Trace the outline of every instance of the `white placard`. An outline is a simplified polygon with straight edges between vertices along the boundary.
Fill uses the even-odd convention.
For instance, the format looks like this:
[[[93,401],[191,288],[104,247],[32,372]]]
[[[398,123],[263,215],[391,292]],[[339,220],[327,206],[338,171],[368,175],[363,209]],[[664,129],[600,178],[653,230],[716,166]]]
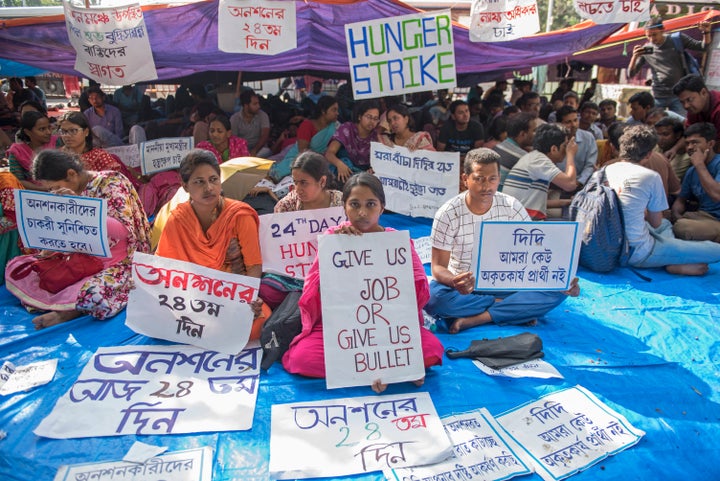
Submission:
[[[134,168],[140,167],[141,163],[141,156],[139,146],[136,144],[129,144],[131,145],[126,145],[110,147],[105,147],[104,150],[117,156],[127,167]]]
[[[323,333],[327,388],[369,385],[379,378],[385,384],[422,379],[425,375],[410,243],[407,230],[364,234],[360,236],[337,234],[321,236],[319,240],[319,266],[322,297]]]
[[[80,72],[104,85],[127,85],[143,81],[154,80],[158,78],[152,53],[147,29],[141,7],[136,3],[108,8],[84,8],[72,5],[68,0],[63,2],[69,40],[76,52],[75,69]]]
[[[581,386],[575,387],[556,392],[511,410],[496,418],[498,422],[526,451],[530,456],[536,472],[546,481],[556,481],[581,471],[607,457],[636,444],[645,433],[635,428],[622,416],[603,403],[594,395]]]
[[[573,0],[573,5],[575,10],[580,17],[591,20],[597,24],[628,23],[641,21],[649,19],[651,4],[650,0],[603,0],[599,1],[583,0]]]
[[[544,379],[557,378],[562,379],[563,377],[556,368],[549,363],[540,359],[534,360],[506,367],[498,370],[491,368],[477,360],[472,360],[476,367],[486,374],[492,376],[515,378],[537,378]]]
[[[439,89],[453,89],[456,85],[456,74],[452,22],[450,10],[438,11],[370,20],[345,25],[345,32],[353,94],[355,100]]]
[[[706,85],[709,90],[720,90],[720,28],[713,29],[711,45],[708,47],[707,62],[705,70],[705,81]]]
[[[165,446],[157,446],[135,441],[123,458],[122,461],[143,464],[152,458],[159,456],[166,452],[169,449]]]
[[[458,152],[437,152],[425,150],[410,151],[404,147],[398,146],[392,148],[377,142],[371,142],[371,163],[375,174],[381,181],[384,187],[387,209],[400,214],[416,217],[426,217],[433,218],[437,210],[448,200],[458,194],[460,161]]]
[[[140,143],[141,167],[143,175],[146,175],[162,171],[174,169],[178,168],[184,157],[194,146],[194,141],[193,137],[182,137],[178,138],[164,138]]]
[[[276,479],[341,476],[437,462],[445,459],[452,453],[452,447],[428,393],[421,393],[337,399],[300,403],[272,405],[270,449],[270,477]]]
[[[54,359],[46,361],[42,361],[22,366],[16,367],[9,363],[2,364],[0,378],[2,382],[0,389],[0,395],[6,395],[29,390],[35,387],[49,383],[54,378],[57,368],[57,359]],[[12,373],[8,374],[11,369]]]
[[[578,222],[512,222],[487,221],[479,223],[475,230],[478,234],[475,269],[476,290],[567,290],[576,273],[578,264],[580,231]]]
[[[423,264],[431,263],[432,257],[432,238],[429,236],[425,236],[417,239],[413,239],[414,246],[417,253],[420,259]]]
[[[220,0],[218,10],[218,49],[225,52],[265,55],[273,55],[295,49],[297,45],[296,18],[295,2],[281,1],[243,0]]]
[[[99,480],[104,479],[122,481],[211,481],[213,464],[212,447],[203,447],[189,450],[173,452],[153,458],[142,464],[119,461],[65,465],[60,467],[53,481]]]
[[[502,480],[534,472],[521,457],[524,453],[504,432],[497,422],[484,407],[473,412],[442,418],[444,429],[453,445],[453,456],[437,464],[418,467],[384,470],[387,480],[423,480],[427,479],[438,480]]]
[[[18,232],[25,247],[64,252],[79,252],[104,257],[110,257],[110,250],[107,234],[107,200],[93,197],[55,195],[51,193],[16,189],[14,194],[17,216]]]
[[[473,0],[469,33],[469,37],[472,42],[499,42],[519,39],[534,34],[540,30],[538,11],[536,0],[500,0],[496,1],[478,0]]]
[[[125,324],[136,332],[152,337],[188,344],[229,354],[236,354],[242,350],[249,338],[254,317],[250,304],[258,295],[260,279],[219,271],[187,262],[136,252],[132,263],[134,288],[130,293]]]
[[[237,356],[208,351],[185,345],[156,346],[136,345],[99,348],[83,369],[77,380],[65,395],[59,399],[51,412],[33,432],[39,436],[62,439],[125,435],[154,435],[245,430],[251,429],[256,402],[261,350],[256,343]]]
[[[262,255],[263,271],[300,279],[304,279],[317,254],[317,238],[331,226],[335,226],[347,220],[343,207],[339,206],[329,208],[260,215],[259,237]]]

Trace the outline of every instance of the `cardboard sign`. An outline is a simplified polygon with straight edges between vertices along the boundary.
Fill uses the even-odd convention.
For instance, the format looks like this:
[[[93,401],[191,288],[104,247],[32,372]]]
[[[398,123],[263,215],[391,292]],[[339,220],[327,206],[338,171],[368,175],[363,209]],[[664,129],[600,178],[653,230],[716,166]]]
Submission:
[[[349,64],[353,90],[355,100],[439,89],[453,89],[456,85],[456,74],[451,12],[446,10],[365,21],[345,25],[345,30]]]
[[[426,217],[433,218],[436,211],[448,200],[458,194],[458,185],[460,161],[458,152],[438,152],[423,150],[410,151],[404,147],[398,146],[391,148],[377,142],[371,142],[371,163],[375,174],[381,181],[384,187],[387,209],[394,212],[415,217]]]
[[[76,52],[75,70],[105,85],[127,85],[143,81],[153,80],[158,78],[142,10],[139,4],[133,4],[108,8],[83,8],[72,5],[69,0],[63,2],[69,40]]]
[[[83,369],[78,378],[65,395],[59,399],[51,412],[33,432],[39,436],[61,439],[125,435],[150,435],[247,430],[252,427],[262,351],[256,343],[236,356],[179,345],[161,346],[135,345],[99,348]]]
[[[473,264],[476,281],[476,289],[501,291],[534,290],[567,290],[576,273],[580,246],[579,241],[579,226],[577,222],[512,222],[486,221],[478,223],[477,233],[479,238],[476,242],[477,262]]]
[[[338,225],[347,220],[343,207],[338,206],[329,208],[270,214],[260,216],[259,238],[262,253],[263,271],[299,279],[304,279],[317,254],[318,246],[317,238],[330,227]]]
[[[136,252],[133,259],[133,281],[135,287],[130,293],[125,324],[136,332],[152,337],[188,344],[229,354],[235,354],[241,351],[248,341],[254,317],[250,304],[257,297],[260,279],[219,271],[187,262]]]
[[[14,195],[19,235],[25,247],[63,252],[79,252],[104,257],[110,257],[110,250],[107,234],[107,200],[93,197],[56,195],[51,193],[16,189]]]
[[[470,26],[469,31],[469,37],[472,42],[499,42],[519,39],[534,34],[540,30],[538,11],[536,0],[500,0],[496,1],[478,0],[473,0]]]
[[[141,165],[142,175],[146,175],[162,171],[174,169],[178,168],[186,154],[194,148],[194,141],[193,137],[183,137],[179,138],[164,138],[140,143]]]
[[[288,404],[272,405],[270,449],[270,478],[277,479],[341,476],[378,471],[385,469],[438,462],[451,455],[451,445],[428,393],[421,393],[348,398]]]
[[[409,235],[406,230],[365,234],[358,236],[335,234],[322,236],[319,240],[320,285],[322,296],[323,332],[327,388],[333,388],[363,385],[368,386],[378,379],[387,384],[424,378],[425,372],[423,359]]]
[[[280,1],[246,0],[220,0],[218,8],[218,49],[225,52],[265,55],[274,55],[297,48],[296,17],[296,7],[294,2]]]
[[[555,481],[565,478],[590,466],[637,443],[645,433],[635,428],[622,416],[603,403],[593,394],[580,386],[575,387],[553,393],[509,411],[497,418],[498,422],[529,455],[537,473],[546,481]]]

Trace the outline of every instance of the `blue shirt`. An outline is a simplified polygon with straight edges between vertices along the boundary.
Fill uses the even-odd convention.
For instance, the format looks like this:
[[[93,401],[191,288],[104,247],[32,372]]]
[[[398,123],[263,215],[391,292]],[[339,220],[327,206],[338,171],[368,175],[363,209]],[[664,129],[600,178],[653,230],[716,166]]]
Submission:
[[[87,119],[91,129],[97,126],[103,127],[116,135],[121,139],[124,135],[121,111],[113,105],[105,104],[105,115],[101,116],[96,113],[94,107],[91,107],[83,112]]]
[[[694,197],[699,203],[699,210],[709,213],[720,220],[720,202],[715,202],[702,187],[696,168],[692,166],[687,171],[682,183],[682,187],[679,196],[684,199],[690,199]],[[716,182],[720,182],[720,154],[717,154],[707,165],[707,169]]]

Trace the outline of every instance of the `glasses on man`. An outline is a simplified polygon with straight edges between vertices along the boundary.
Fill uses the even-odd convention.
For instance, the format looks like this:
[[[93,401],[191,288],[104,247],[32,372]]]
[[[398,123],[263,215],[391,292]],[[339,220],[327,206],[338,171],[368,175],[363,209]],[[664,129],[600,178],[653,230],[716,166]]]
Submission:
[[[60,129],[59,132],[61,136],[73,136],[75,135],[83,129],[76,128],[72,128],[70,129]]]

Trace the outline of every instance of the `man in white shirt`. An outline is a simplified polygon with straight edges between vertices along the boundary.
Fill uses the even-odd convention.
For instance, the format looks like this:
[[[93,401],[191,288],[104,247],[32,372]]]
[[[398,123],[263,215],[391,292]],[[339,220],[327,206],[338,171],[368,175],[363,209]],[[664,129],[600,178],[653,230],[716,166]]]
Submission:
[[[629,127],[620,138],[620,161],[606,167],[605,172],[609,186],[617,193],[623,214],[626,238],[631,249],[629,263],[632,267],[645,268],[664,267],[670,273],[688,275],[704,275],[708,270],[708,264],[720,261],[720,244],[709,241],[690,241],[675,238],[670,222],[661,213],[669,207],[660,175],[638,164],[649,157],[657,143],[657,135],[651,127],[640,125]]]
[[[431,298],[425,307],[427,314],[448,320],[448,331],[454,333],[475,326],[492,322],[499,324],[521,324],[535,321],[564,301],[567,296],[577,296],[579,292],[578,280],[574,278],[568,291],[505,292],[501,293],[474,292],[475,278],[470,269],[473,255],[476,223],[480,221],[526,221],[531,220],[521,203],[512,197],[497,191],[500,179],[498,154],[486,147],[469,151],[464,160],[462,178],[467,190],[447,201],[436,213],[432,228],[432,257],[431,264],[433,279],[430,283]],[[502,303],[496,300],[503,296]]]

